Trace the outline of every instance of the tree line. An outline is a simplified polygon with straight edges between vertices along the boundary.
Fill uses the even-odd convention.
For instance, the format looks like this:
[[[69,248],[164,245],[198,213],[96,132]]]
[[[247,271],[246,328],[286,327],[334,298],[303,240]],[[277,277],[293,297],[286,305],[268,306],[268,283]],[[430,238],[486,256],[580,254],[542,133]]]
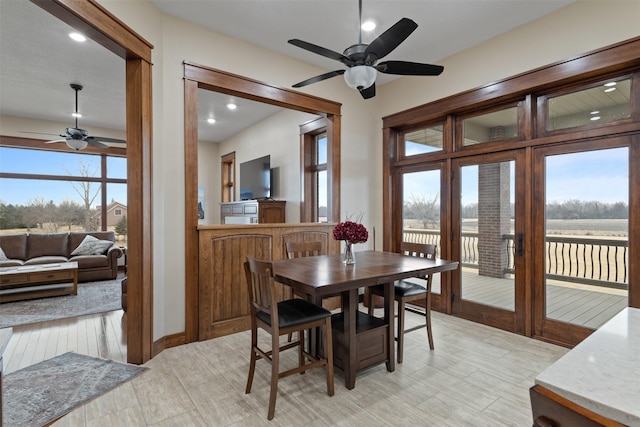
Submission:
[[[546,204],[546,219],[629,219],[629,214],[628,204],[622,202],[606,203],[595,201],[568,200],[561,202],[554,202]],[[420,220],[424,228],[435,228],[439,223],[440,206],[437,195],[433,197],[413,194],[403,205],[403,219],[415,219]],[[478,218],[478,203],[472,203],[461,206],[461,218]],[[510,207],[510,214],[513,219],[515,209],[512,203]]]
[[[30,231],[34,229],[41,229],[48,232],[69,231],[75,226],[80,226],[86,231],[95,231],[100,229],[100,210],[88,208],[77,202],[73,201],[64,201],[57,205],[52,201],[47,201],[43,198],[34,198],[26,205],[7,204],[0,201],[0,229],[4,230],[11,229],[26,229]]]

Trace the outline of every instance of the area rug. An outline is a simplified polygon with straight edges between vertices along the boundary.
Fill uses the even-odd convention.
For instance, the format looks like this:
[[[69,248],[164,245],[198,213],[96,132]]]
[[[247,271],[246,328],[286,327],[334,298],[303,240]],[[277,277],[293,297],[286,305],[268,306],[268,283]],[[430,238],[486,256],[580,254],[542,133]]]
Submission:
[[[29,426],[30,427],[47,425],[81,405],[86,403],[141,374],[149,368],[116,362],[69,352],[6,375],[3,380],[4,400],[4,425],[15,427]]]
[[[115,280],[78,283],[78,295],[70,295],[4,303],[0,304],[0,328],[11,327],[21,325],[98,313],[106,312],[121,309],[121,277]]]

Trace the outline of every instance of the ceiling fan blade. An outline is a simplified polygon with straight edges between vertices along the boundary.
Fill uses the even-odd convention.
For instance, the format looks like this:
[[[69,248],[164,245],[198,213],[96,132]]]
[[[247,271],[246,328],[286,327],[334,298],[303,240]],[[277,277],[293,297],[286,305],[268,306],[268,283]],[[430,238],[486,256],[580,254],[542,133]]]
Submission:
[[[301,48],[325,57],[339,61],[348,66],[352,66],[353,62],[346,56],[342,54],[301,40],[297,39],[292,39],[287,42]]]
[[[91,137],[90,137],[86,139],[88,145],[90,145],[99,148],[110,148],[110,146],[99,141]]]
[[[382,58],[390,53],[404,41],[418,26],[414,21],[408,18],[403,18],[375,39],[365,50],[365,57],[369,60],[369,56],[373,56],[372,60],[377,60]]]
[[[88,136],[87,138],[86,136],[86,141],[91,144],[93,142],[99,141],[115,143],[126,144],[126,140],[112,138],[96,136]]]
[[[404,61],[386,61],[374,66],[378,71],[382,73],[400,75],[434,76],[440,75],[444,71],[444,66]]]
[[[59,136],[64,136],[54,133],[46,133],[40,132],[22,131],[16,131],[20,133],[37,134],[42,135]]]
[[[346,70],[335,70],[337,71],[332,71],[324,74],[313,77],[295,84],[291,87],[299,88],[307,85],[325,80],[332,77],[344,74]]]
[[[368,99],[374,97],[376,92],[375,85],[375,83],[374,82],[371,86],[365,89],[360,90],[360,93],[364,99]]]
[[[52,143],[66,142],[66,138],[59,138],[61,139],[57,139],[44,142],[47,144]]]

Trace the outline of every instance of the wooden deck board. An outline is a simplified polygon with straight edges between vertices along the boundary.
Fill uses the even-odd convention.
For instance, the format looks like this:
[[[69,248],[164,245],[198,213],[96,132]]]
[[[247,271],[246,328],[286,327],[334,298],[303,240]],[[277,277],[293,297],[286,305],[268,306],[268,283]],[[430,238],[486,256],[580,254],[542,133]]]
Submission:
[[[628,305],[628,298],[624,292],[595,287],[591,289],[568,282],[548,281],[546,288],[547,302],[546,309],[548,318],[596,329]],[[494,278],[478,275],[477,270],[462,268],[462,295],[463,299],[507,310],[514,311],[515,295],[514,283],[512,279]]]

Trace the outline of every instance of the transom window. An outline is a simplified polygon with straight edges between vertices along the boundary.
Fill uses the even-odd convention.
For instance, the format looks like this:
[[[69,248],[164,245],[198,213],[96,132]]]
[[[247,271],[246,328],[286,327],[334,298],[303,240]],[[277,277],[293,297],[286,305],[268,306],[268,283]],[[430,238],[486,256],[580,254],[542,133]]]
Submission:
[[[614,122],[631,117],[631,81],[628,77],[619,80],[611,79],[602,81],[591,87],[556,96],[548,96],[547,101],[547,108],[546,127],[547,131]]]

